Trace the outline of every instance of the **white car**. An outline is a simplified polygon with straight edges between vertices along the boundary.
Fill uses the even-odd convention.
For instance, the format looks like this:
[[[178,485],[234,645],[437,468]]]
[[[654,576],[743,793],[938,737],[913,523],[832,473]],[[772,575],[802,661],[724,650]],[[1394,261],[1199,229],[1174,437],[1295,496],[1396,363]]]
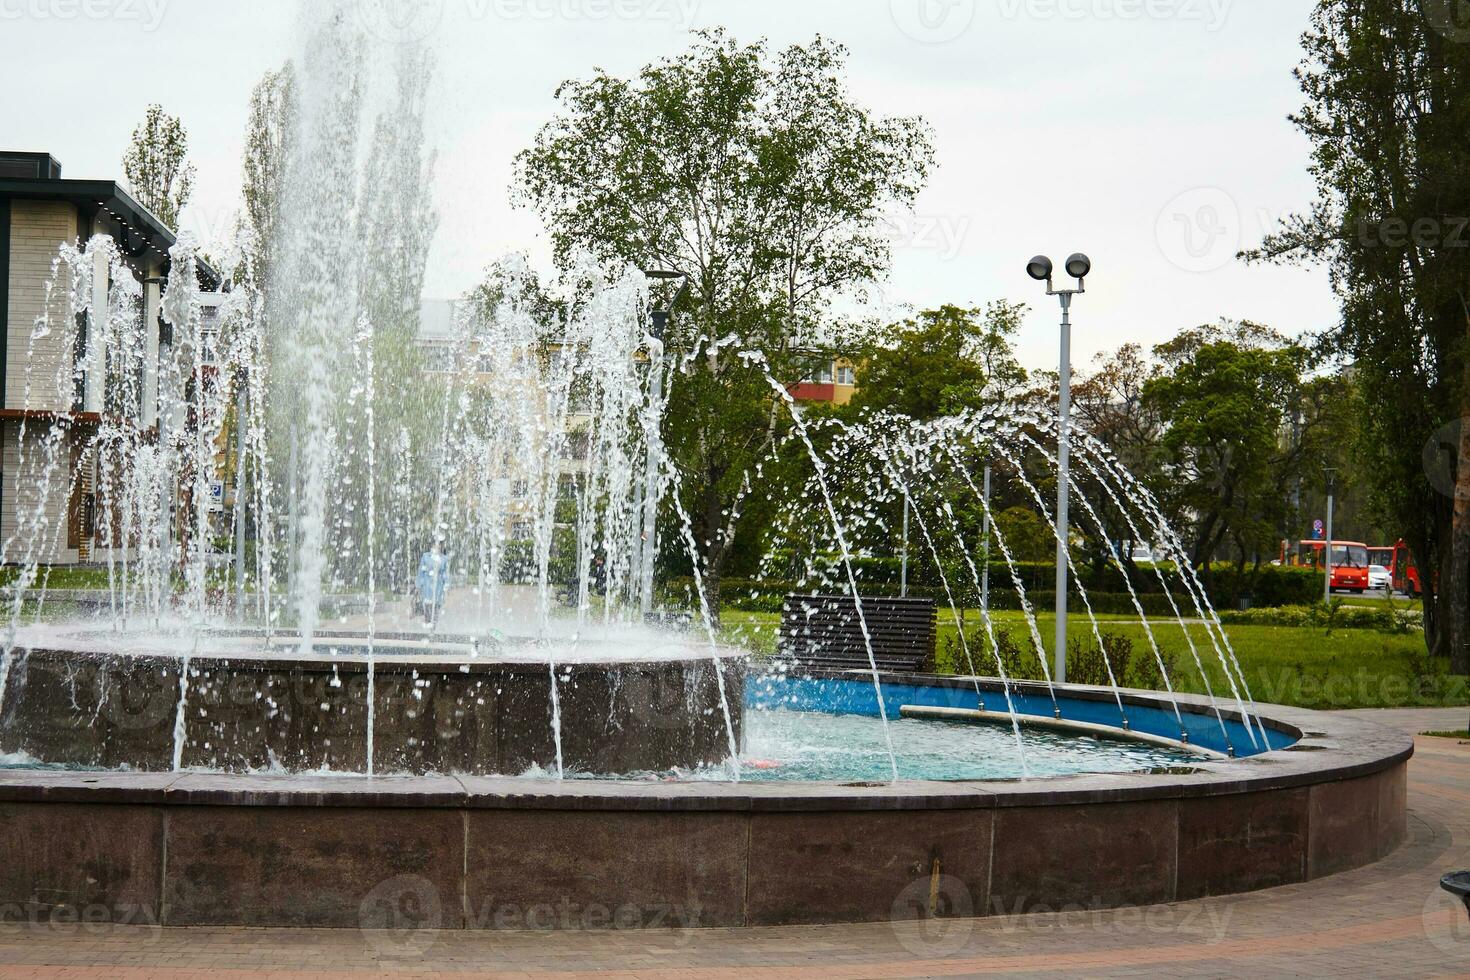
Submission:
[[[1381,565],[1375,564],[1369,566],[1368,577],[1368,586],[1370,590],[1389,590],[1392,586],[1392,574],[1387,568]]]

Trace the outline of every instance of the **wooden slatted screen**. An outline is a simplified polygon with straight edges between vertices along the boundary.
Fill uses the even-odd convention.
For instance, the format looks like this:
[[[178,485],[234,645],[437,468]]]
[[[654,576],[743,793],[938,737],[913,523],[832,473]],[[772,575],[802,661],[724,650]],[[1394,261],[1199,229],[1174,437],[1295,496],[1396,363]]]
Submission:
[[[792,594],[784,600],[778,647],[780,654],[803,665],[836,668],[869,668],[870,659],[852,596]],[[933,600],[863,597],[862,608],[874,659],[882,671],[917,672],[933,670],[936,638],[936,604]]]

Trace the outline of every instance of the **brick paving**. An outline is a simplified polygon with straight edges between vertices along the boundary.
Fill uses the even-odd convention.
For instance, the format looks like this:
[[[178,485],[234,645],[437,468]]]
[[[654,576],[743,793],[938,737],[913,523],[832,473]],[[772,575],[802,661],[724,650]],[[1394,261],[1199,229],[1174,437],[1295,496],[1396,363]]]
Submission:
[[[860,978],[1070,974],[1086,976],[1197,976],[1470,977],[1470,917],[1437,886],[1442,872],[1470,867],[1470,744],[1420,737],[1409,773],[1409,840],[1379,864],[1333,877],[1247,895],[1138,909],[852,926],[696,930],[379,934],[350,930],[159,929],[144,926],[46,925],[0,926],[0,977],[59,978],[341,978],[349,976],[559,978],[605,976],[642,979]],[[1413,733],[1464,727],[1465,709],[1375,711],[1375,720]]]

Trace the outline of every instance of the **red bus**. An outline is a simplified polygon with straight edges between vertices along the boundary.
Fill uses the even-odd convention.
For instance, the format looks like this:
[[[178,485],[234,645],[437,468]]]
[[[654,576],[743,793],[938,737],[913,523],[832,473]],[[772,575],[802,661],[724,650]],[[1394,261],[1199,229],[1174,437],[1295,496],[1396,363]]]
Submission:
[[[1392,549],[1373,549],[1374,551],[1387,550],[1391,554],[1389,563],[1377,562],[1386,565],[1391,572],[1393,587],[1396,591],[1418,598],[1422,592],[1420,576],[1410,549],[1404,541],[1400,539]]]
[[[1363,593],[1368,589],[1369,548],[1362,542],[1332,541],[1331,554],[1332,569],[1331,578],[1331,589]],[[1301,541],[1300,554],[1293,560],[1294,564],[1321,567],[1324,542],[1320,540]]]

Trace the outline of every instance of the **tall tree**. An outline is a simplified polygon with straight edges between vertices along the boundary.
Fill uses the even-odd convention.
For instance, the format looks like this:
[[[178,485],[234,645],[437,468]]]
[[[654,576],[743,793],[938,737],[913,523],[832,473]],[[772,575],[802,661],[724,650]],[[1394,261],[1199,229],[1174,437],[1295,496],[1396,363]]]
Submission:
[[[921,313],[915,318],[899,324],[876,342],[859,352],[858,388],[850,407],[853,412],[890,410],[916,419],[929,419],[997,400],[1027,378],[1011,346],[1025,306],[1001,301],[982,309],[948,305]]]
[[[392,488],[411,484],[422,473],[435,471],[441,464],[441,419],[446,393],[439,385],[424,383],[423,356],[418,344],[427,258],[438,221],[430,199],[435,155],[427,137],[425,119],[433,73],[432,56],[421,44],[397,45],[393,62],[391,99],[375,119],[362,177],[356,240],[365,244],[358,278],[359,308],[371,324],[375,344],[379,509],[385,529],[378,547],[385,563],[382,579],[400,588],[417,555],[430,546],[438,529],[432,527],[434,510],[428,494],[405,499]]]
[[[283,183],[289,166],[293,121],[296,108],[295,71],[289,62],[279,69],[266,74],[252,91],[247,126],[243,170],[242,193],[245,206],[241,222],[249,232],[246,241],[253,275],[262,292],[268,290],[277,240]]]
[[[1150,358],[1140,345],[1129,343],[1100,358],[1095,370],[1080,377],[1073,387],[1073,402],[1077,415],[1088,432],[1102,441],[1134,475],[1150,486],[1157,485],[1153,477],[1158,468],[1158,446],[1161,435],[1161,424],[1157,412],[1144,396],[1145,385],[1161,370],[1158,362]]]
[[[1275,260],[1320,260],[1328,263],[1343,314],[1330,342],[1354,363],[1365,398],[1364,440],[1385,518],[1401,529],[1424,571],[1426,635],[1432,653],[1448,656],[1456,673],[1470,672],[1470,423],[1470,218],[1470,48],[1455,32],[1452,5],[1439,0],[1319,0],[1304,41],[1306,56],[1297,74],[1308,103],[1293,119],[1314,145],[1311,167],[1319,195],[1308,214],[1294,217],[1248,257]],[[1426,466],[1448,477],[1439,490],[1426,476]]]
[[[1160,477],[1165,455],[1161,445],[1163,430],[1157,407],[1145,396],[1145,385],[1161,371],[1161,365],[1136,344],[1125,344],[1116,351],[1101,357],[1095,370],[1079,375],[1072,388],[1074,411],[1083,428],[1107,446],[1134,477],[1162,497],[1165,483]],[[1105,540],[1097,526],[1083,521],[1078,531],[1086,542],[1094,565],[1107,565],[1117,553],[1125,563],[1132,565],[1135,548],[1142,543],[1158,544],[1147,537],[1138,540],[1125,515],[1114,503],[1111,495],[1099,489],[1088,494],[1112,540]],[[1088,487],[1093,481],[1086,467],[1074,468],[1073,478]],[[1055,400],[1054,387],[1032,395],[1034,401],[1044,399],[1054,410]],[[1138,534],[1148,534],[1140,526]]]
[[[771,55],[764,43],[743,45],[719,31],[702,32],[688,51],[645,67],[634,80],[602,74],[559,86],[560,112],[517,159],[521,200],[541,213],[563,265],[584,251],[607,263],[676,271],[688,276],[690,291],[666,338],[685,369],[674,385],[666,418],[666,445],[681,472],[711,595],[718,595],[718,580],[738,531],[750,469],[769,447],[781,413],[764,368],[785,382],[800,377],[800,351],[818,343],[830,321],[830,303],[841,294],[859,295],[887,269],[891,251],[881,220],[886,209],[910,205],[927,178],[933,155],[927,128],[919,118],[876,118],[849,96],[844,81],[846,49],[823,38]],[[744,353],[761,350],[767,365]]]
[[[1248,323],[1189,330],[1154,350],[1163,368],[1143,386],[1143,398],[1165,427],[1161,443],[1166,455],[1162,481],[1175,512],[1194,524],[1189,556],[1197,565],[1206,566],[1227,542],[1234,544],[1239,565],[1272,550],[1284,500],[1278,492],[1283,465],[1281,436],[1289,407],[1298,401],[1307,351],[1258,326]]]
[[[191,196],[195,168],[186,162],[188,150],[188,133],[179,119],[164,112],[159,104],[148,106],[144,121],[133,131],[130,145],[123,158],[124,173],[141,203],[151,211],[169,228],[176,228],[179,214]]]

